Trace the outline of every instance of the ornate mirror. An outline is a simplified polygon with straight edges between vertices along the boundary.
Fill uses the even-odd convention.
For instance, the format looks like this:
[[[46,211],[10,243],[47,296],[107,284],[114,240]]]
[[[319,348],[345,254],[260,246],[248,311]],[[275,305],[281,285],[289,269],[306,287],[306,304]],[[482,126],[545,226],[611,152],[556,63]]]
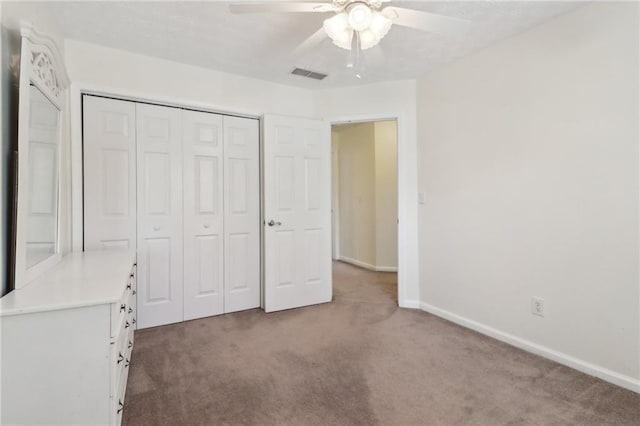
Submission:
[[[23,25],[21,29],[22,40],[20,70],[18,139],[18,171],[15,260],[15,288],[19,289],[60,261],[59,215],[60,207],[60,156],[62,141],[62,118],[68,79],[55,43],[49,38],[38,33],[29,25]]]

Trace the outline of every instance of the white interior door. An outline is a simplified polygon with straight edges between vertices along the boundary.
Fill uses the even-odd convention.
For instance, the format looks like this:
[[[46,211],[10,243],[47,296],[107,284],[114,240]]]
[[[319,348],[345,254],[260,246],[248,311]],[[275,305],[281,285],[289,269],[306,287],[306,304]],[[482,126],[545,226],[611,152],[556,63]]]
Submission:
[[[225,313],[260,307],[260,193],[259,170],[259,120],[226,116],[223,118],[224,138],[224,173],[225,215],[224,220],[225,252]]]
[[[184,190],[184,318],[188,320],[224,313],[224,245],[223,164],[223,136],[222,115],[186,110],[182,112],[183,142]]]
[[[327,302],[332,299],[331,232],[331,145],[329,124],[324,121],[268,115],[264,119],[264,203],[265,221],[264,246],[265,272],[265,311],[269,312]]]
[[[138,257],[138,327],[142,328],[183,321],[183,256],[182,151],[181,109],[143,104],[136,104],[137,140],[137,209],[138,227],[137,231]]]
[[[84,178],[84,250],[125,249],[136,250],[136,142],[135,103],[131,102],[84,95],[83,100],[83,156]]]

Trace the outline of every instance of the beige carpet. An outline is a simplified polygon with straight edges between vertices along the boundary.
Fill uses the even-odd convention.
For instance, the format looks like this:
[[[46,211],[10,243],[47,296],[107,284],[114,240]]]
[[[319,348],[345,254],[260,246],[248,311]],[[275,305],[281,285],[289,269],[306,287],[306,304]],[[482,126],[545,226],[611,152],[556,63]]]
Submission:
[[[145,330],[137,331],[124,412],[124,425],[501,425],[505,424],[558,425],[640,425],[640,396],[547,360],[532,355],[420,311],[396,308],[396,274],[370,272],[337,262],[334,267],[334,303],[271,314],[253,310]]]

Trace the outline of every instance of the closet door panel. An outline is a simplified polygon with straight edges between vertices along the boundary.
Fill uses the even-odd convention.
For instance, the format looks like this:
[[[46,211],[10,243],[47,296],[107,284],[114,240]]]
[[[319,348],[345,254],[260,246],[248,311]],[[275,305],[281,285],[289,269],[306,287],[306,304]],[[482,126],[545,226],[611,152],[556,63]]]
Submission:
[[[224,130],[224,164],[225,222],[224,226],[225,286],[225,313],[260,307],[260,207],[259,158],[259,124],[258,120],[224,116],[223,120]]]
[[[135,104],[131,102],[85,95],[83,99],[83,156],[84,178],[84,250],[136,249],[136,143]]]
[[[188,320],[224,313],[224,280],[223,191],[223,140],[222,115],[192,111],[182,111],[183,133],[184,203],[184,319]]]
[[[137,206],[138,282],[138,327],[143,328],[183,321],[183,281],[182,178],[182,152],[181,109],[142,104],[136,104],[137,164]]]

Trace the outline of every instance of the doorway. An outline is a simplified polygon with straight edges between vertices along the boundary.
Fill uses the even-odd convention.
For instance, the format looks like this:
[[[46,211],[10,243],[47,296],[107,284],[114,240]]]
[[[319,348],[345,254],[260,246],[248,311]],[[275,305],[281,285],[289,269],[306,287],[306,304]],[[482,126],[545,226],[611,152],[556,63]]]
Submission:
[[[357,297],[372,301],[392,301],[398,303],[398,153],[397,119],[333,124],[331,130],[332,178],[332,234],[333,292],[336,299]]]

